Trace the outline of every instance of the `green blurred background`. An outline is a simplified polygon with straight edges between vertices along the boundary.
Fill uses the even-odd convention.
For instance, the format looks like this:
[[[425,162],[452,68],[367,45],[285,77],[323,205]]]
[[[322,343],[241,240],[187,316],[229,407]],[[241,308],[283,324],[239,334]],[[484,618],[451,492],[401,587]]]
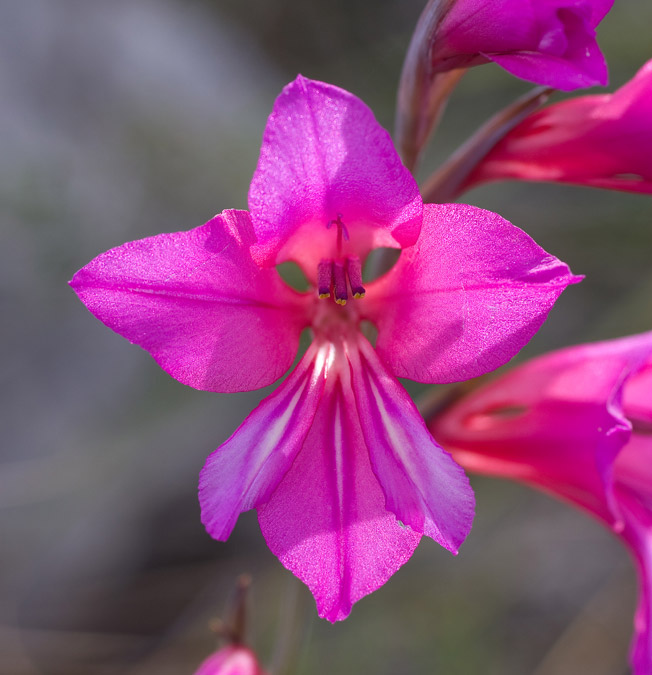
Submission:
[[[635,598],[635,579],[626,553],[613,538],[585,516],[517,485],[472,476],[478,504],[474,529],[456,559],[425,539],[412,560],[381,589],[355,606],[349,620],[333,626],[317,618],[310,595],[267,550],[252,512],[242,517],[229,543],[213,542],[200,525],[196,494],[197,475],[206,456],[227,437],[267,391],[228,395],[197,392],[172,380],[145,354],[92,319],[65,284],[75,271],[98,253],[128,240],[197,226],[226,207],[244,208],[266,118],[281,87],[299,73],[349,89],[371,105],[382,125],[392,129],[395,92],[404,53],[424,0],[112,0],[1,0],[0,5],[0,300],[2,304],[2,464],[0,468],[0,672],[7,675],[169,675],[190,673],[216,644],[207,624],[226,608],[237,574],[252,573],[251,638],[263,661],[283,672],[317,675],[339,673],[474,675],[623,675]],[[651,198],[570,187],[513,183],[487,186],[465,196],[468,202],[498,211],[587,278],[564,294],[545,326],[519,358],[567,344],[652,329]],[[427,155],[421,179],[487,117],[530,87],[492,65],[471,71],[455,93],[442,126]],[[620,0],[598,31],[610,66],[612,88],[625,82],[651,55],[652,4],[647,0]]]

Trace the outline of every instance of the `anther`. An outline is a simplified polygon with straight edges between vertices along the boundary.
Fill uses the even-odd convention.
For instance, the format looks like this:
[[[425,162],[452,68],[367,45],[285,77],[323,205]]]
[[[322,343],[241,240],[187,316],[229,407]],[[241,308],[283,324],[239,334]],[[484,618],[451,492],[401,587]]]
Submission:
[[[336,304],[345,305],[348,299],[347,286],[346,272],[344,263],[341,261],[334,261],[333,266],[333,283],[334,297]]]
[[[347,266],[348,276],[352,294],[354,298],[359,299],[364,297],[366,291],[362,284],[362,279],[361,262],[358,256],[350,256],[347,260]]]
[[[318,287],[318,293],[320,298],[330,298],[333,275],[333,261],[324,259],[319,262],[317,275]]]

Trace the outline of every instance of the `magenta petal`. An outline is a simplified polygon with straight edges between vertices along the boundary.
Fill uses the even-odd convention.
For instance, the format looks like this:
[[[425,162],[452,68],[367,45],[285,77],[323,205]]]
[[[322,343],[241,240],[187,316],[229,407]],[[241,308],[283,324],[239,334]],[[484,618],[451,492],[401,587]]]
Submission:
[[[649,675],[652,671],[652,483],[648,483],[644,492],[618,485],[617,494],[625,518],[626,526],[622,535],[629,546],[636,564],[639,581],[639,594],[637,607],[634,619],[634,634],[630,649],[630,659],[634,675]],[[649,467],[652,463],[652,447],[649,443],[647,452],[644,456]]]
[[[371,248],[382,246],[393,247],[409,246],[416,241],[421,224],[422,204],[417,184],[399,159],[389,135],[376,121],[370,109],[355,96],[339,88],[300,76],[283,90],[275,104],[264,134],[259,162],[250,187],[249,205],[258,241],[251,252],[260,264],[269,265],[289,259],[297,261],[312,279],[321,257],[333,257],[336,245],[335,228],[327,229],[326,225],[340,214],[350,237],[344,252],[363,258]]]
[[[199,489],[202,522],[211,536],[219,540],[227,540],[240,513],[258,506],[268,499],[290,467],[308,434],[323,391],[327,353],[324,348],[319,349],[313,344],[297,367],[280,386],[253,411],[231,437],[208,457],[200,474]]]
[[[387,509],[391,511],[404,523],[417,532],[426,534],[455,555],[471,528],[474,512],[474,495],[464,471],[433,439],[410,397],[390,373],[384,368],[370,344],[361,336],[358,342],[360,352],[351,350],[352,384],[365,438],[374,471],[385,493]]]
[[[506,363],[531,339],[566,286],[581,279],[572,275],[566,265],[544,251],[526,234],[496,214],[472,206],[449,204],[445,205],[425,205],[423,229],[416,246],[404,252],[394,268],[377,282],[368,286],[363,311],[378,327],[377,351],[395,376],[431,383],[460,381],[481,375]]]
[[[468,188],[484,182],[507,179],[569,183],[611,189],[652,194],[652,61],[649,61],[632,80],[612,94],[580,97],[549,106],[531,115],[498,142],[469,176],[464,187]]]
[[[288,369],[296,354],[300,331],[305,323],[302,298],[283,283],[275,270],[260,270],[250,257],[248,249],[254,238],[248,214],[243,211],[227,211],[202,226],[189,231],[160,235],[128,243],[100,255],[75,274],[70,284],[92,314],[116,332],[149,351],[162,368],[179,381],[198,389],[228,392],[256,389],[272,383]]]
[[[541,54],[489,55],[489,60],[493,61],[515,76],[528,81],[566,91],[598,85],[606,86],[608,82],[608,74],[606,62],[596,43],[594,42],[586,47],[584,58],[572,61],[555,55]]]
[[[356,408],[347,383],[329,375],[328,392],[324,394],[311,430],[299,455],[269,501],[257,509],[263,534],[270,548],[284,565],[309,586],[315,598],[320,616],[332,622],[346,618],[355,602],[380,587],[410,558],[420,539],[420,535],[400,525],[393,514],[386,511],[384,495],[372,471]]]

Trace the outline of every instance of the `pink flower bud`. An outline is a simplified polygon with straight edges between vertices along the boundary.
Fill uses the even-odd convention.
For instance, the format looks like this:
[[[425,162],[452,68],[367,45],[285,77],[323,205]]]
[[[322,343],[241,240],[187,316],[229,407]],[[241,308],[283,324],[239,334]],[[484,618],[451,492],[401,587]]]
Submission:
[[[241,646],[227,646],[210,655],[199,667],[194,675],[266,675],[266,671],[262,669],[254,653],[248,648]]]

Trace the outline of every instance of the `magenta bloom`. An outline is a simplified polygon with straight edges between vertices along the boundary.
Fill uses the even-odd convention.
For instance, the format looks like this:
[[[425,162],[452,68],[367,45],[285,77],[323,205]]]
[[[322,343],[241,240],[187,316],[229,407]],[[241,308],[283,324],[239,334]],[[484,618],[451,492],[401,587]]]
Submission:
[[[333,621],[347,617],[354,602],[382,585],[409,558],[424,533],[455,554],[472,525],[474,497],[462,469],[435,442],[397,376],[428,382],[449,382],[473,377],[504,364],[532,337],[565,286],[577,280],[563,263],[546,253],[524,233],[493,213],[465,205],[423,205],[415,181],[400,162],[388,135],[360,100],[339,88],[300,77],[283,90],[268,121],[249,195],[250,211],[225,211],[197,229],[131,242],[99,256],[76,274],[71,284],[90,311],[117,332],[148,350],[166,371],[183,383],[209,391],[249,390],[271,384],[292,366],[302,328],[310,327],[314,341],[287,378],[208,459],[199,479],[202,520],[212,537],[227,540],[240,513],[257,507],[261,529],[272,552],[313,590],[321,616]],[[360,267],[369,251],[379,246],[405,249],[394,269],[363,288]],[[289,259],[298,263],[313,286],[309,293],[300,294],[283,283],[274,266]],[[364,319],[378,326],[375,350],[359,329]]]
[[[612,94],[584,96],[552,105],[529,116],[502,139],[479,164],[466,180],[462,188],[467,189],[483,182],[506,179],[537,181],[549,181],[652,194],[652,61],[648,61],[632,80]]]
[[[477,390],[430,423],[431,430],[456,459],[469,470],[518,480],[542,489],[584,509],[595,516],[623,540],[635,560],[640,580],[639,602],[635,618],[635,633],[630,655],[636,675],[649,675],[652,669],[652,332],[641,335],[607,342],[579,346],[545,355],[518,368]]]
[[[569,90],[596,85],[607,85],[607,65],[595,39],[595,29],[611,8],[614,0],[451,0],[449,9],[435,33],[432,51],[432,62],[435,73],[493,61],[515,76],[529,81],[563,90]]]
[[[266,671],[263,670],[259,664],[254,653],[249,649],[240,645],[232,645],[220,649],[212,654],[201,663],[194,675],[266,675]]]

